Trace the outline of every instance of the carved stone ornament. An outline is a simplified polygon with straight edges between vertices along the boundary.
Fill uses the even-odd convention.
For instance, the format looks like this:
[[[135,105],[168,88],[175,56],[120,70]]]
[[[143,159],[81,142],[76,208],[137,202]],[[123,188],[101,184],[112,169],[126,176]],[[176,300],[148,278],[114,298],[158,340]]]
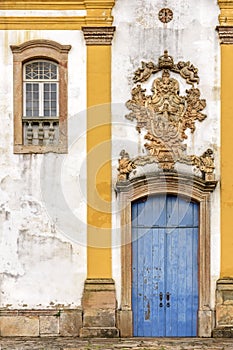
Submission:
[[[86,27],[82,27],[82,30],[84,35],[85,41],[87,46],[105,45],[106,46],[111,45],[115,30],[115,27],[90,27],[84,26]]]
[[[171,9],[167,8],[164,8],[159,11],[158,16],[159,20],[163,23],[167,23],[171,21],[173,18],[173,13]]]
[[[173,170],[176,162],[183,163],[194,166],[201,171],[204,179],[208,181],[214,180],[214,159],[213,152],[210,148],[200,156],[186,154],[187,145],[183,141],[188,138],[185,132],[188,128],[194,134],[196,121],[203,121],[207,116],[202,112],[206,105],[206,101],[200,98],[200,90],[194,85],[199,83],[198,69],[189,62],[180,61],[176,65],[171,57],[165,49],[164,54],[159,59],[157,65],[152,62],[142,62],[142,66],[134,73],[134,81],[136,85],[131,92],[132,98],[125,104],[130,111],[126,118],[131,121],[137,121],[136,129],[140,133],[143,128],[147,131],[145,138],[148,142],[144,145],[147,151],[147,155],[130,159],[129,154],[124,150],[120,152],[118,181],[124,181],[128,179],[129,175],[136,166],[142,166],[146,164],[157,163],[161,169],[169,170]],[[180,96],[179,91],[179,82],[171,76],[170,71],[179,74],[192,88],[186,89],[186,96]],[[161,77],[156,78],[152,84],[152,95],[146,95],[146,91],[140,83],[146,82],[152,74],[162,71]]]
[[[221,45],[222,44],[233,44],[233,26],[227,26],[221,25],[216,28],[218,32]]]

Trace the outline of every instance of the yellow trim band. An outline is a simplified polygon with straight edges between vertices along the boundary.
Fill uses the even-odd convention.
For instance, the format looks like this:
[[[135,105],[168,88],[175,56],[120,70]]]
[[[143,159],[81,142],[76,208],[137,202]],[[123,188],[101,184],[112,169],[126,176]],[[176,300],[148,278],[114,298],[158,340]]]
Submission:
[[[53,30],[80,30],[82,26],[86,25],[91,26],[111,26],[113,19],[112,17],[91,17],[85,16],[75,17],[71,16],[67,17],[41,17],[0,17],[0,30],[42,30],[46,29]]]
[[[232,116],[233,112],[233,101],[232,97],[233,85],[233,72],[232,68],[233,56],[233,45],[221,45],[221,59],[222,63],[221,70],[221,277],[233,277],[233,261],[232,257],[233,247],[233,237],[232,233],[233,219],[233,188],[232,175],[233,169],[232,144],[233,144],[232,140],[233,120]]]
[[[75,0],[77,1],[71,0],[13,0],[15,1],[10,0],[0,1],[0,10],[76,10],[92,8],[93,9],[99,8],[106,9],[112,9],[115,3],[115,0]]]

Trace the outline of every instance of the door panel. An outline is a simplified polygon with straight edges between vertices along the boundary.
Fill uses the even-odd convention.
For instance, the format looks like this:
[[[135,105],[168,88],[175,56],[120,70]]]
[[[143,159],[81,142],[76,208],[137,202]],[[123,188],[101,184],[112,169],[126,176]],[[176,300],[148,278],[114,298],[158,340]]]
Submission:
[[[198,291],[197,257],[198,249],[198,204],[191,202],[179,197],[162,195],[154,196],[133,203],[132,210],[132,301],[134,324],[134,336],[195,336],[197,327]]]

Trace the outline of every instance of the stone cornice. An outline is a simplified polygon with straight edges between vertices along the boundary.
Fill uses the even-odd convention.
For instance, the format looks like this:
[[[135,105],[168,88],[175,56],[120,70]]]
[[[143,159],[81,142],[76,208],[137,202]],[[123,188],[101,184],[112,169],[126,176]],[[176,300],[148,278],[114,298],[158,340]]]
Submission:
[[[79,10],[84,9],[82,10],[89,9],[112,9],[115,3],[115,0],[57,0],[13,0],[15,1],[10,0],[0,1],[0,9],[3,10],[49,10],[47,9],[54,10]]]
[[[73,16],[65,17],[43,17],[39,16],[37,17],[0,17],[0,30],[47,30],[45,29],[54,30],[80,30],[84,26],[88,26],[92,25],[97,27],[107,26],[111,26],[113,20],[113,16],[95,16],[91,17],[89,16],[71,17]]]
[[[220,25],[223,26],[229,25],[233,25],[233,0],[218,0],[218,4],[220,9],[219,22]]]
[[[5,13],[0,18],[0,30],[38,30],[42,29],[47,30],[47,29],[54,30],[80,30],[82,26],[112,26],[113,18],[111,14],[112,9],[115,3],[115,0],[52,0],[6,0],[4,1],[0,1],[0,10],[5,10]],[[85,10],[87,15],[79,16],[80,15],[70,16],[63,15],[57,16],[38,16],[34,15],[18,16],[8,16],[7,10],[53,10],[67,11],[70,10]]]
[[[84,0],[85,9],[90,9],[88,8],[95,9],[112,9],[115,4],[115,0]]]
[[[233,44],[233,26],[218,26],[217,29],[219,35],[220,43],[223,44]]]
[[[102,45],[111,45],[115,29],[115,27],[82,27],[83,32],[86,43],[86,45],[97,45],[95,46]]]

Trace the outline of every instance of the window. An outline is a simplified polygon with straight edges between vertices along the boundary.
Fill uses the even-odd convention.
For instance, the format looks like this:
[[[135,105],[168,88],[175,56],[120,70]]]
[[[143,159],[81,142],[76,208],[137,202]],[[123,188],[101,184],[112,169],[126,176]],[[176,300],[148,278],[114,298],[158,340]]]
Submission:
[[[24,144],[31,145],[58,145],[59,137],[58,128],[59,130],[59,106],[58,102],[59,82],[59,75],[58,66],[56,63],[49,61],[41,61],[31,61],[24,65],[23,74],[24,78],[23,87],[23,136]]]
[[[50,152],[67,153],[67,69],[68,53],[70,49],[70,45],[61,45],[53,41],[39,40],[33,40],[18,46],[11,46],[14,60],[14,153],[41,153]]]
[[[24,69],[24,115],[27,117],[58,117],[58,68],[57,64],[52,62],[46,61],[33,61],[25,64]]]

